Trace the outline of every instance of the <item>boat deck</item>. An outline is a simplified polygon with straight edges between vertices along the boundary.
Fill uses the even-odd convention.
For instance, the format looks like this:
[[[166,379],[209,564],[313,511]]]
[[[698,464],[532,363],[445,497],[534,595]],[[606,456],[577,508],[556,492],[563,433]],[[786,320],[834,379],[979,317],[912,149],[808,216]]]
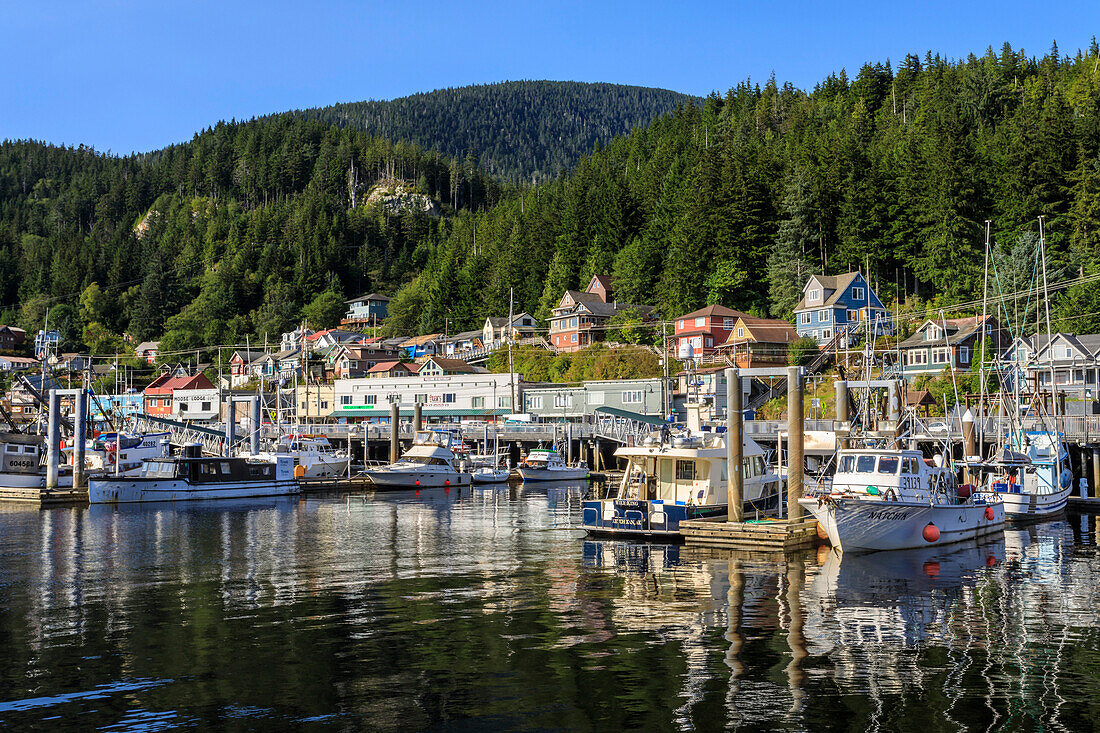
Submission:
[[[697,520],[683,521],[678,525],[686,546],[696,546],[779,552],[801,549],[815,546],[819,541],[817,521],[811,517],[798,520],[785,520],[731,523],[720,517]]]

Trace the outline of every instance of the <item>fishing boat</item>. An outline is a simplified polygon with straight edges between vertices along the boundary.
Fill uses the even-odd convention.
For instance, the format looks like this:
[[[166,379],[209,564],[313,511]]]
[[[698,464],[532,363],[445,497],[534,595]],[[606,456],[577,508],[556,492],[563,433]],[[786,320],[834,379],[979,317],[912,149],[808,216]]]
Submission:
[[[493,466],[484,465],[474,469],[471,474],[473,484],[488,484],[503,483],[507,482],[511,474],[510,470],[498,468]]]
[[[378,467],[367,467],[364,471],[378,489],[405,489],[443,487],[471,485],[472,475],[459,469],[452,447],[454,443],[452,435],[445,431],[422,431],[416,433],[413,445],[396,463]]]
[[[143,462],[140,474],[121,477],[94,477],[89,480],[89,500],[92,504],[220,499],[234,499],[295,494],[299,492],[299,485],[293,474],[293,459],[288,456],[279,456],[273,461],[236,457],[203,457],[197,444],[186,446],[180,456],[151,459]]]
[[[861,448],[840,450],[837,455],[837,470],[830,485],[815,487],[798,503],[815,517],[836,549],[858,552],[909,549],[969,540],[1002,531],[1005,520],[1005,504],[999,500],[990,500],[960,485],[951,471],[928,460],[917,450]]]
[[[117,476],[137,475],[141,470],[142,464],[145,460],[168,456],[170,434],[166,432],[142,434],[113,433],[100,433],[95,439],[86,442],[86,464],[90,473],[108,474]]]
[[[566,463],[559,452],[552,448],[537,448],[531,450],[524,461],[519,464],[516,470],[524,482],[537,481],[559,481],[582,480],[587,479],[590,473],[586,462],[582,462],[571,464]]]
[[[979,495],[990,502],[998,500],[1004,502],[1006,517],[1010,520],[1041,519],[1057,515],[1064,511],[1072,490],[1073,478],[1069,454],[1060,433],[1048,431],[1024,431],[1021,440],[1002,446],[988,462],[970,465],[971,469],[984,475]]]
[[[346,472],[348,463],[348,453],[335,451],[326,437],[297,434],[287,434],[280,437],[276,443],[273,450],[260,452],[256,457],[271,461],[280,456],[289,456],[295,461],[295,476],[300,478],[331,477],[340,476]]]
[[[45,440],[42,436],[5,432],[0,432],[0,495],[0,499],[22,501],[40,501],[46,492]],[[58,489],[70,490],[72,486],[71,466],[58,465]]]
[[[727,450],[725,433],[705,432],[687,429],[663,439],[658,435],[647,437],[640,446],[618,448],[616,457],[626,459],[627,465],[616,498],[586,501],[583,505],[583,527],[591,534],[664,538],[679,538],[679,522],[728,514]],[[768,468],[763,449],[747,435],[742,440],[744,509],[748,517],[778,513],[782,496],[780,478]]]

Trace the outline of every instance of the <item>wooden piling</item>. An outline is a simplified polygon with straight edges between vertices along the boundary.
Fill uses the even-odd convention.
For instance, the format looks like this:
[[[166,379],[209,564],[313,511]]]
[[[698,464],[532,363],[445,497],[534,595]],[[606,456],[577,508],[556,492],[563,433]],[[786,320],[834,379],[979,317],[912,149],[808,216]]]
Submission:
[[[725,372],[726,380],[727,404],[726,454],[727,460],[727,522],[742,522],[744,518],[743,507],[744,494],[743,467],[743,424],[741,382],[738,368],[727,368]]]
[[[396,402],[392,402],[390,411],[391,423],[390,458],[390,463],[397,463],[399,456],[399,425],[400,421],[399,412],[399,404]]]
[[[56,490],[59,482],[59,439],[60,405],[59,396],[56,390],[49,390],[47,428],[46,463],[46,490]]]
[[[788,438],[787,493],[787,517],[793,521],[801,520],[804,511],[798,501],[803,496],[804,452],[804,434],[803,389],[801,367],[791,365],[788,369]]]

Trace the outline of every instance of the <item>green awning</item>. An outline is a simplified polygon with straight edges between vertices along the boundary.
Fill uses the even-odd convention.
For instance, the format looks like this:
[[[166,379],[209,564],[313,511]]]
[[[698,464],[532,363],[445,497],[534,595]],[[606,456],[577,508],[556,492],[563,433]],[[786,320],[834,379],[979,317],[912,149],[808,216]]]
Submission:
[[[597,407],[593,412],[607,414],[617,417],[632,420],[655,426],[666,424],[666,420],[659,416],[644,415],[623,409],[612,407]]]

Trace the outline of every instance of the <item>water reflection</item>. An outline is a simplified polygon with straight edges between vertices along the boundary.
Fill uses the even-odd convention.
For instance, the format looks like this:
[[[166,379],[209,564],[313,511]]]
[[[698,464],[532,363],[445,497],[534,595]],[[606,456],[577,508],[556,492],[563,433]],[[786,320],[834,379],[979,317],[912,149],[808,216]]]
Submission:
[[[810,729],[1023,728],[1091,726],[1091,687],[1099,670],[1097,524],[1093,517],[1013,529],[1000,541],[938,549],[844,557],[826,550],[782,557],[586,539],[578,527],[586,485],[527,484],[180,505],[145,505],[0,512],[0,722],[10,727],[68,724],[73,727],[410,728],[692,729],[737,726]]]

